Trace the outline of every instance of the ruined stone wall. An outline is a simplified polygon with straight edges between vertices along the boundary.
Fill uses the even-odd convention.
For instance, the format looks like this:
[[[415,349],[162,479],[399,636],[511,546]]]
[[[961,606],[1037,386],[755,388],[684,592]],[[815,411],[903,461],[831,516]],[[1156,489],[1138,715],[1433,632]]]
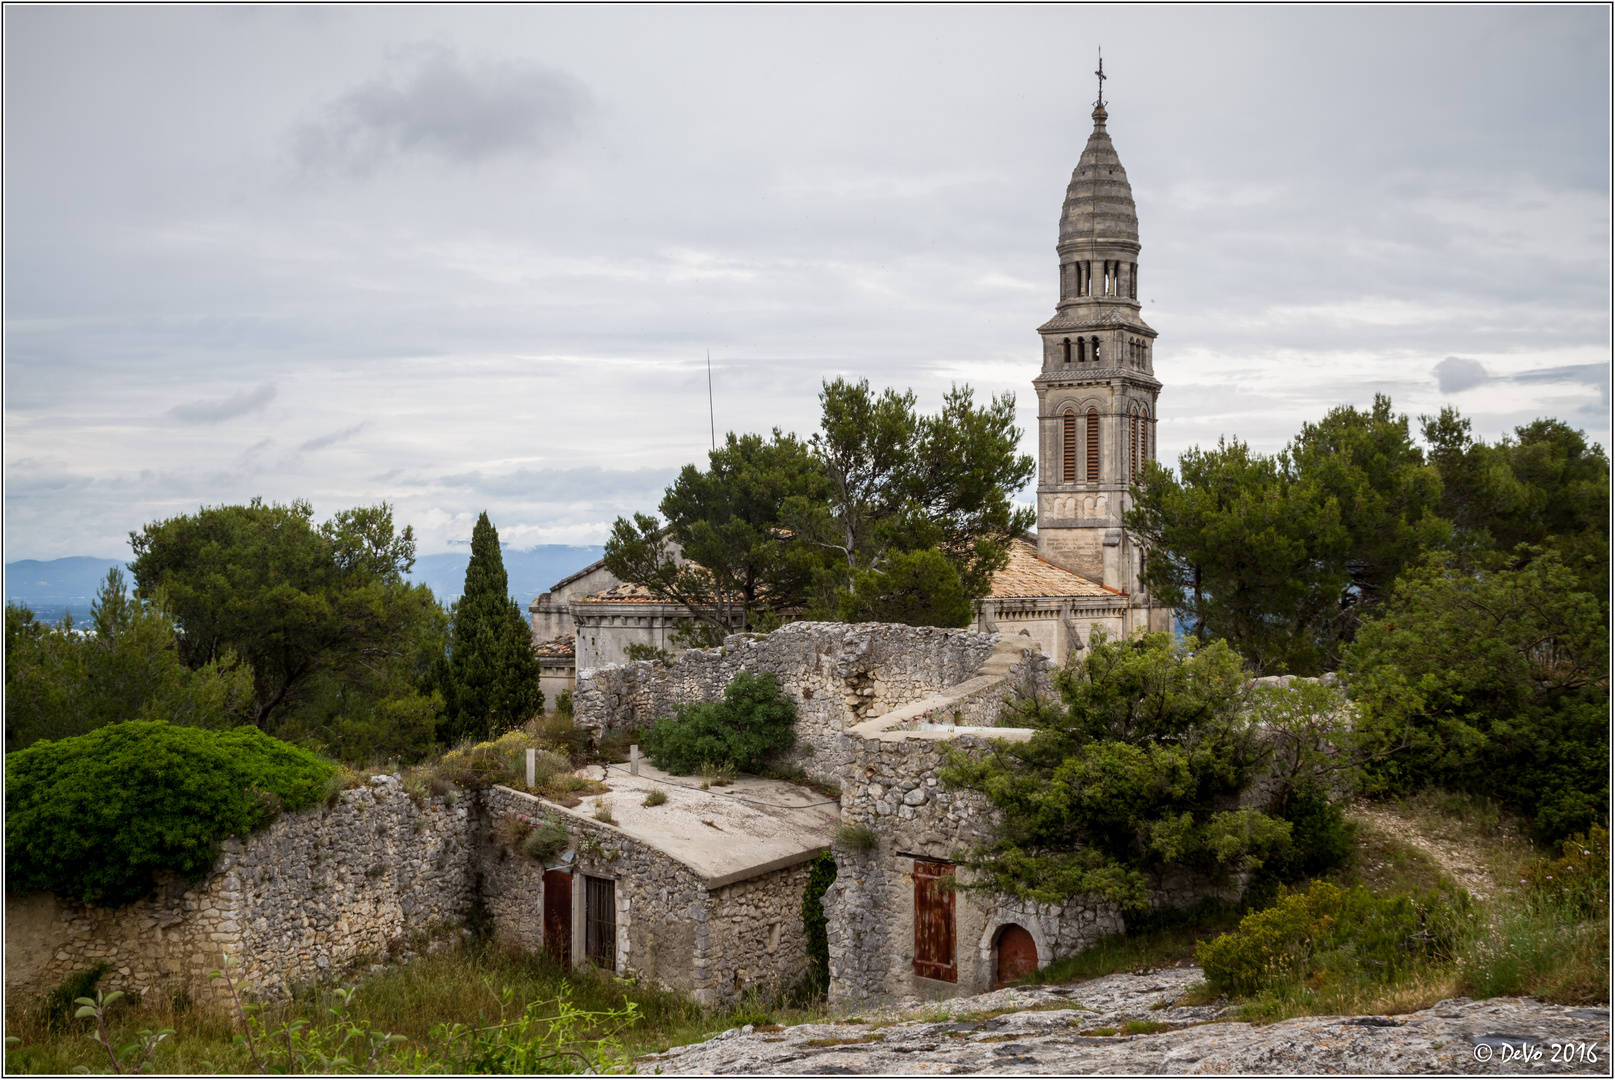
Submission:
[[[766,635],[730,635],[721,649],[688,649],[669,667],[648,660],[579,672],[574,699],[574,721],[597,736],[616,729],[643,728],[674,714],[675,705],[717,700],[738,671],[772,671],[798,708],[799,761],[810,773],[827,776],[829,771],[810,764],[815,755],[835,752],[835,741],[846,727],[970,679],[992,652],[994,637],[973,631],[897,625],[798,622]]]
[[[711,889],[690,867],[604,823],[541,803],[534,796],[497,786],[485,794],[490,826],[506,815],[563,818],[571,833],[573,896],[581,899],[586,875],[615,881],[617,937],[615,971],[688,994],[703,1005],[727,1005],[753,991],[769,999],[799,983],[809,969],[800,907],[811,867],[807,862]],[[533,951],[543,948],[542,865],[490,842],[483,850],[478,863],[496,939]],[[574,899],[572,940],[563,944],[563,953],[582,961],[581,901]]]
[[[877,837],[877,849],[861,853],[837,848],[838,876],[823,900],[829,921],[831,1005],[850,1007],[861,1001],[907,997],[938,998],[982,992],[996,979],[996,938],[1006,925],[1017,924],[1029,931],[1037,944],[1040,967],[1056,957],[1073,954],[1125,928],[1119,910],[1098,898],[1077,898],[1058,905],[1034,905],[960,889],[955,895],[955,916],[957,983],[919,977],[913,972],[914,912],[913,864],[916,858],[946,862],[991,838],[1000,819],[998,811],[976,793],[945,790],[938,778],[949,745],[971,754],[988,750],[986,737],[962,735],[947,739],[906,738],[894,740],[866,739],[853,732],[839,740],[838,772],[843,787],[842,821],[871,828]]]
[[[366,958],[378,959],[402,948],[410,934],[461,919],[471,904],[472,813],[466,802],[451,807],[440,797],[417,809],[392,777],[382,777],[363,788],[343,792],[335,804],[283,815],[268,828],[242,840],[229,840],[210,874],[200,882],[166,879],[148,898],[120,908],[100,908],[43,894],[6,898],[6,991],[39,994],[99,962],[110,963],[117,988],[163,994],[185,993],[195,1002],[218,1001],[226,992],[222,983],[207,979],[207,972],[223,967],[223,952],[241,961],[237,982],[253,997],[281,997],[296,985],[320,980]]]
[[[767,1001],[777,1000],[803,980],[810,969],[801,907],[812,867],[809,861],[719,888],[711,893],[710,929],[704,956],[710,997],[703,1004],[729,1004],[753,994]]]

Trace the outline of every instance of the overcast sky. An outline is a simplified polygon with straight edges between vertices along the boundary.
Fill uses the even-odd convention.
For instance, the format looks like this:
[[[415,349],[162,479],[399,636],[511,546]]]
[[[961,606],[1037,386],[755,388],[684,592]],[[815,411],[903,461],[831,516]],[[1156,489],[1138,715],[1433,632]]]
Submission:
[[[1054,312],[1057,220],[1066,184],[1090,130],[1095,47],[1104,46],[1111,132],[1139,202],[1143,315],[1158,331],[1162,457],[1230,434],[1271,451],[1328,408],[1385,393],[1412,416],[1453,403],[1490,439],[1538,416],[1558,416],[1610,445],[1610,32],[1608,7],[1058,8],[9,7],[5,8],[5,559],[126,555],[129,530],[203,504],[307,497],[318,515],[386,499],[420,535],[422,552],[463,550],[477,512],[487,508],[508,544],[601,543],[615,515],[653,509],[674,471],[709,446],[706,355],[711,350],[717,430],[813,430],[820,380],[840,374],[912,389],[933,409],[952,380],[1016,396],[1031,452],[1040,323]]]

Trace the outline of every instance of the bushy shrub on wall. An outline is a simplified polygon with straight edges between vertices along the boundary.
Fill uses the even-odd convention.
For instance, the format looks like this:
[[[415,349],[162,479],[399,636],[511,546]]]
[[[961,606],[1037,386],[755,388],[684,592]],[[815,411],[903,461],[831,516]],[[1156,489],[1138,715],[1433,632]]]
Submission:
[[[683,775],[705,766],[729,766],[745,771],[754,771],[768,755],[788,749],[795,741],[796,704],[781,692],[773,672],[753,673],[740,671],[726,688],[722,701],[677,707],[677,718],[660,721],[645,737],[647,754],[658,767]]]
[[[44,890],[108,907],[135,901],[148,892],[158,869],[197,879],[209,870],[224,839],[243,836],[270,823],[278,813],[315,804],[337,767],[310,752],[271,737],[248,725],[224,732],[174,726],[161,722],[132,721],[108,726],[82,736],[39,743],[5,757],[5,860],[8,890],[16,894]]]

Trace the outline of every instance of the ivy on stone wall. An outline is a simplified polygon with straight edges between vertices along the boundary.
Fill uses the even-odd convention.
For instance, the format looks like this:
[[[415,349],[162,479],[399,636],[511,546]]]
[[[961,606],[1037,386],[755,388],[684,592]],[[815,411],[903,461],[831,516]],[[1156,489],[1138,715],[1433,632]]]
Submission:
[[[831,853],[827,851],[818,856],[812,864],[802,903],[802,915],[809,967],[805,988],[810,996],[816,996],[827,992],[829,983],[828,919],[821,900],[837,877],[837,865]]]

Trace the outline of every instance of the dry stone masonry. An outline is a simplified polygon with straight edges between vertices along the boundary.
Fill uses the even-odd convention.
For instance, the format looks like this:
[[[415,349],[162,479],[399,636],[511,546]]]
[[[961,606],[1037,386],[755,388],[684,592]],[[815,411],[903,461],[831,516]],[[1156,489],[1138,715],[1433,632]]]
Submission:
[[[464,803],[454,807],[440,797],[417,808],[392,776],[379,776],[365,787],[343,792],[333,805],[283,815],[267,829],[244,840],[231,839],[204,881],[165,880],[148,898],[122,908],[98,908],[40,893],[24,898],[7,897],[7,992],[41,993],[101,961],[110,965],[119,989],[186,995],[195,1002],[213,1001],[226,993],[222,982],[208,980],[208,972],[223,967],[223,953],[242,961],[237,977],[258,997],[280,997],[299,984],[320,981],[364,959],[382,957],[402,949],[411,935],[462,920],[471,902],[472,814]]]
[[[895,625],[797,622],[765,635],[730,635],[722,648],[685,650],[671,665],[642,661],[579,672],[574,700],[575,722],[598,737],[613,730],[647,727],[673,714],[676,705],[716,701],[739,671],[774,673],[784,693],[796,701],[798,739],[803,767],[811,774],[825,773],[811,764],[814,754],[833,752],[836,740],[846,727],[971,679],[992,652],[994,636],[971,631]]]
[[[573,939],[570,952],[580,963],[585,953],[583,920],[591,917],[582,901],[587,879],[612,882],[614,902],[613,968],[688,994],[703,1005],[724,1005],[751,993],[771,998],[795,986],[807,973],[808,961],[800,910],[812,853],[776,870],[761,864],[755,874],[704,876],[686,863],[614,826],[587,817],[588,804],[572,812],[502,786],[486,793],[490,822],[513,815],[559,819],[570,829],[573,841],[565,862],[551,862],[572,871]],[[543,943],[544,866],[518,853],[491,844],[479,857],[495,938],[535,951]],[[698,817],[689,819],[696,829],[708,828]],[[625,783],[618,797],[632,794]]]

